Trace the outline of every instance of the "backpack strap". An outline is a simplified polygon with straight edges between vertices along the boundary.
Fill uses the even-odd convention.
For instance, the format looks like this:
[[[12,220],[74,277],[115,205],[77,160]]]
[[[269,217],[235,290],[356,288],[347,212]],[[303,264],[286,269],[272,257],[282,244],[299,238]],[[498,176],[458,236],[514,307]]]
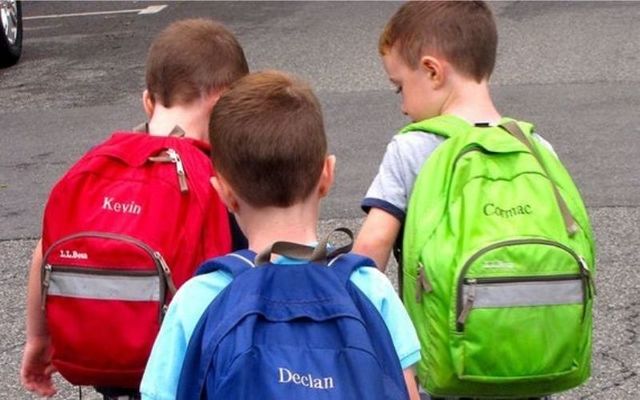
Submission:
[[[286,257],[304,260],[308,260],[314,262],[324,263],[340,254],[346,253],[350,251],[353,245],[354,235],[350,229],[342,227],[334,230],[322,240],[314,247],[291,242],[279,241],[274,243],[262,251],[256,256],[255,261],[256,267],[270,262],[271,254],[279,254]],[[329,247],[329,239],[337,232],[345,233],[349,238],[349,242],[341,247]]]
[[[149,133],[148,122],[143,122],[133,128],[132,132],[143,133]]]
[[[577,233],[578,229],[577,223],[571,214],[569,209],[566,203],[562,197],[555,182],[551,180],[550,175],[537,149],[530,141],[515,121],[508,121],[499,125],[499,126],[521,142],[527,147],[530,152],[537,160],[545,174],[551,181],[554,194],[563,218],[568,235],[572,237]]]
[[[341,254],[331,260],[328,264],[338,276],[345,286],[346,285],[354,271],[362,267],[371,267],[375,268],[375,263],[371,258],[354,253],[348,253],[344,254]]]
[[[304,245],[296,243],[283,241],[278,241],[267,247],[257,255],[255,261],[257,266],[261,266],[270,262],[271,256],[273,254],[278,254],[286,257],[298,259],[306,259],[310,261],[317,259],[316,250],[319,246],[316,247]]]
[[[169,136],[176,137],[185,137],[186,133],[179,125],[175,125],[173,129],[170,131]]]
[[[168,136],[177,137],[184,137],[186,133],[185,132],[179,125],[175,125],[168,135]],[[148,134],[149,132],[149,123],[147,122],[143,122],[133,128],[133,132],[144,133]]]
[[[241,250],[236,252],[209,260],[202,264],[196,271],[195,276],[209,273],[221,270],[230,274],[235,278],[242,273],[250,269],[255,267],[254,258],[255,260],[256,254],[250,250]]]

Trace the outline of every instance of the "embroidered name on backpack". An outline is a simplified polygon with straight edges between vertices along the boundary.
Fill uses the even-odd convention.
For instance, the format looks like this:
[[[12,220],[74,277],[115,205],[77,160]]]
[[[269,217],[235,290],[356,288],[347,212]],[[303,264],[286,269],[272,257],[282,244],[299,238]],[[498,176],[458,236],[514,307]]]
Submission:
[[[334,388],[334,382],[332,377],[316,378],[309,374],[302,375],[291,371],[286,368],[278,368],[278,384],[288,384],[292,383],[313,389],[319,389],[326,390]]]
[[[60,250],[59,256],[60,258],[73,259],[81,259],[86,260],[88,259],[88,255],[87,253],[79,252],[75,250]]]
[[[102,209],[120,213],[132,214],[137,215],[141,214],[142,210],[141,206],[133,201],[126,203],[119,202],[115,201],[113,197],[104,197],[103,200]]]
[[[484,204],[483,213],[488,216],[498,216],[504,218],[510,218],[519,215],[528,215],[533,213],[532,207],[528,204],[524,204],[513,207],[508,209],[504,209],[499,207],[492,203]]]

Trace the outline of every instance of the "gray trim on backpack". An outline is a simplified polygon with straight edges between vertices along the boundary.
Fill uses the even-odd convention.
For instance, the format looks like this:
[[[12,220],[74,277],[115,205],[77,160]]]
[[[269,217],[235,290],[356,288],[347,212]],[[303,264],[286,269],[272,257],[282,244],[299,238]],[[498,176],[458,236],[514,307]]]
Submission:
[[[69,297],[80,298],[86,298],[102,300],[147,301],[160,301],[160,292],[157,275],[145,276],[136,276],[92,275],[84,273],[65,272],[52,272],[47,294]]]
[[[475,292],[475,298],[473,302],[473,308],[496,308],[526,306],[537,306],[571,304],[579,304],[583,303],[583,282],[579,279],[574,280],[498,283],[479,283],[473,284]],[[463,298],[467,300],[472,285],[466,283],[463,287]]]

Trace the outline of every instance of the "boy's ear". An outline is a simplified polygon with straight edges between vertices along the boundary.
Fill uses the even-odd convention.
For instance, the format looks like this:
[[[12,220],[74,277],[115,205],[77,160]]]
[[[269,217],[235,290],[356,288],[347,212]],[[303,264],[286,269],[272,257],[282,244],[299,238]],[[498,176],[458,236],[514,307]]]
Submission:
[[[441,86],[444,82],[445,76],[445,70],[443,61],[433,56],[426,55],[421,58],[420,62],[420,66],[423,70],[429,77],[432,83],[437,87]]]
[[[144,89],[142,97],[143,107],[148,119],[152,117],[154,111],[155,105],[155,103],[151,95],[147,89]]]
[[[214,89],[205,94],[205,99],[207,106],[209,109],[213,109],[213,108],[217,103],[220,98],[228,89],[226,88],[223,88],[219,89]]]
[[[326,157],[323,168],[320,178],[318,188],[320,198],[326,196],[329,192],[332,185],[334,181],[335,171],[336,158],[333,154]]]
[[[227,208],[233,213],[237,212],[239,208],[239,204],[236,196],[233,190],[226,181],[221,176],[217,175],[210,178],[210,182]]]

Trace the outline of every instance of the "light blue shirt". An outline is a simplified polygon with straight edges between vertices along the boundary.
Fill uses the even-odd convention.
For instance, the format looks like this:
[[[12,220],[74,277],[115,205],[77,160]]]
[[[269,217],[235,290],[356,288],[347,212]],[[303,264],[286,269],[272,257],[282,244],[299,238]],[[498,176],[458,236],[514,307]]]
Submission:
[[[179,289],[170,305],[151,353],[141,384],[142,399],[167,400],[175,400],[176,393],[183,362],[190,338],[196,325],[207,307],[215,298],[232,280],[231,275],[221,271],[197,276],[189,280]],[[363,267],[353,272],[350,279],[370,300],[380,313],[391,335],[402,368],[406,369],[420,360],[420,344],[411,321],[402,303],[388,278],[375,267]],[[281,258],[280,263],[292,263]]]

